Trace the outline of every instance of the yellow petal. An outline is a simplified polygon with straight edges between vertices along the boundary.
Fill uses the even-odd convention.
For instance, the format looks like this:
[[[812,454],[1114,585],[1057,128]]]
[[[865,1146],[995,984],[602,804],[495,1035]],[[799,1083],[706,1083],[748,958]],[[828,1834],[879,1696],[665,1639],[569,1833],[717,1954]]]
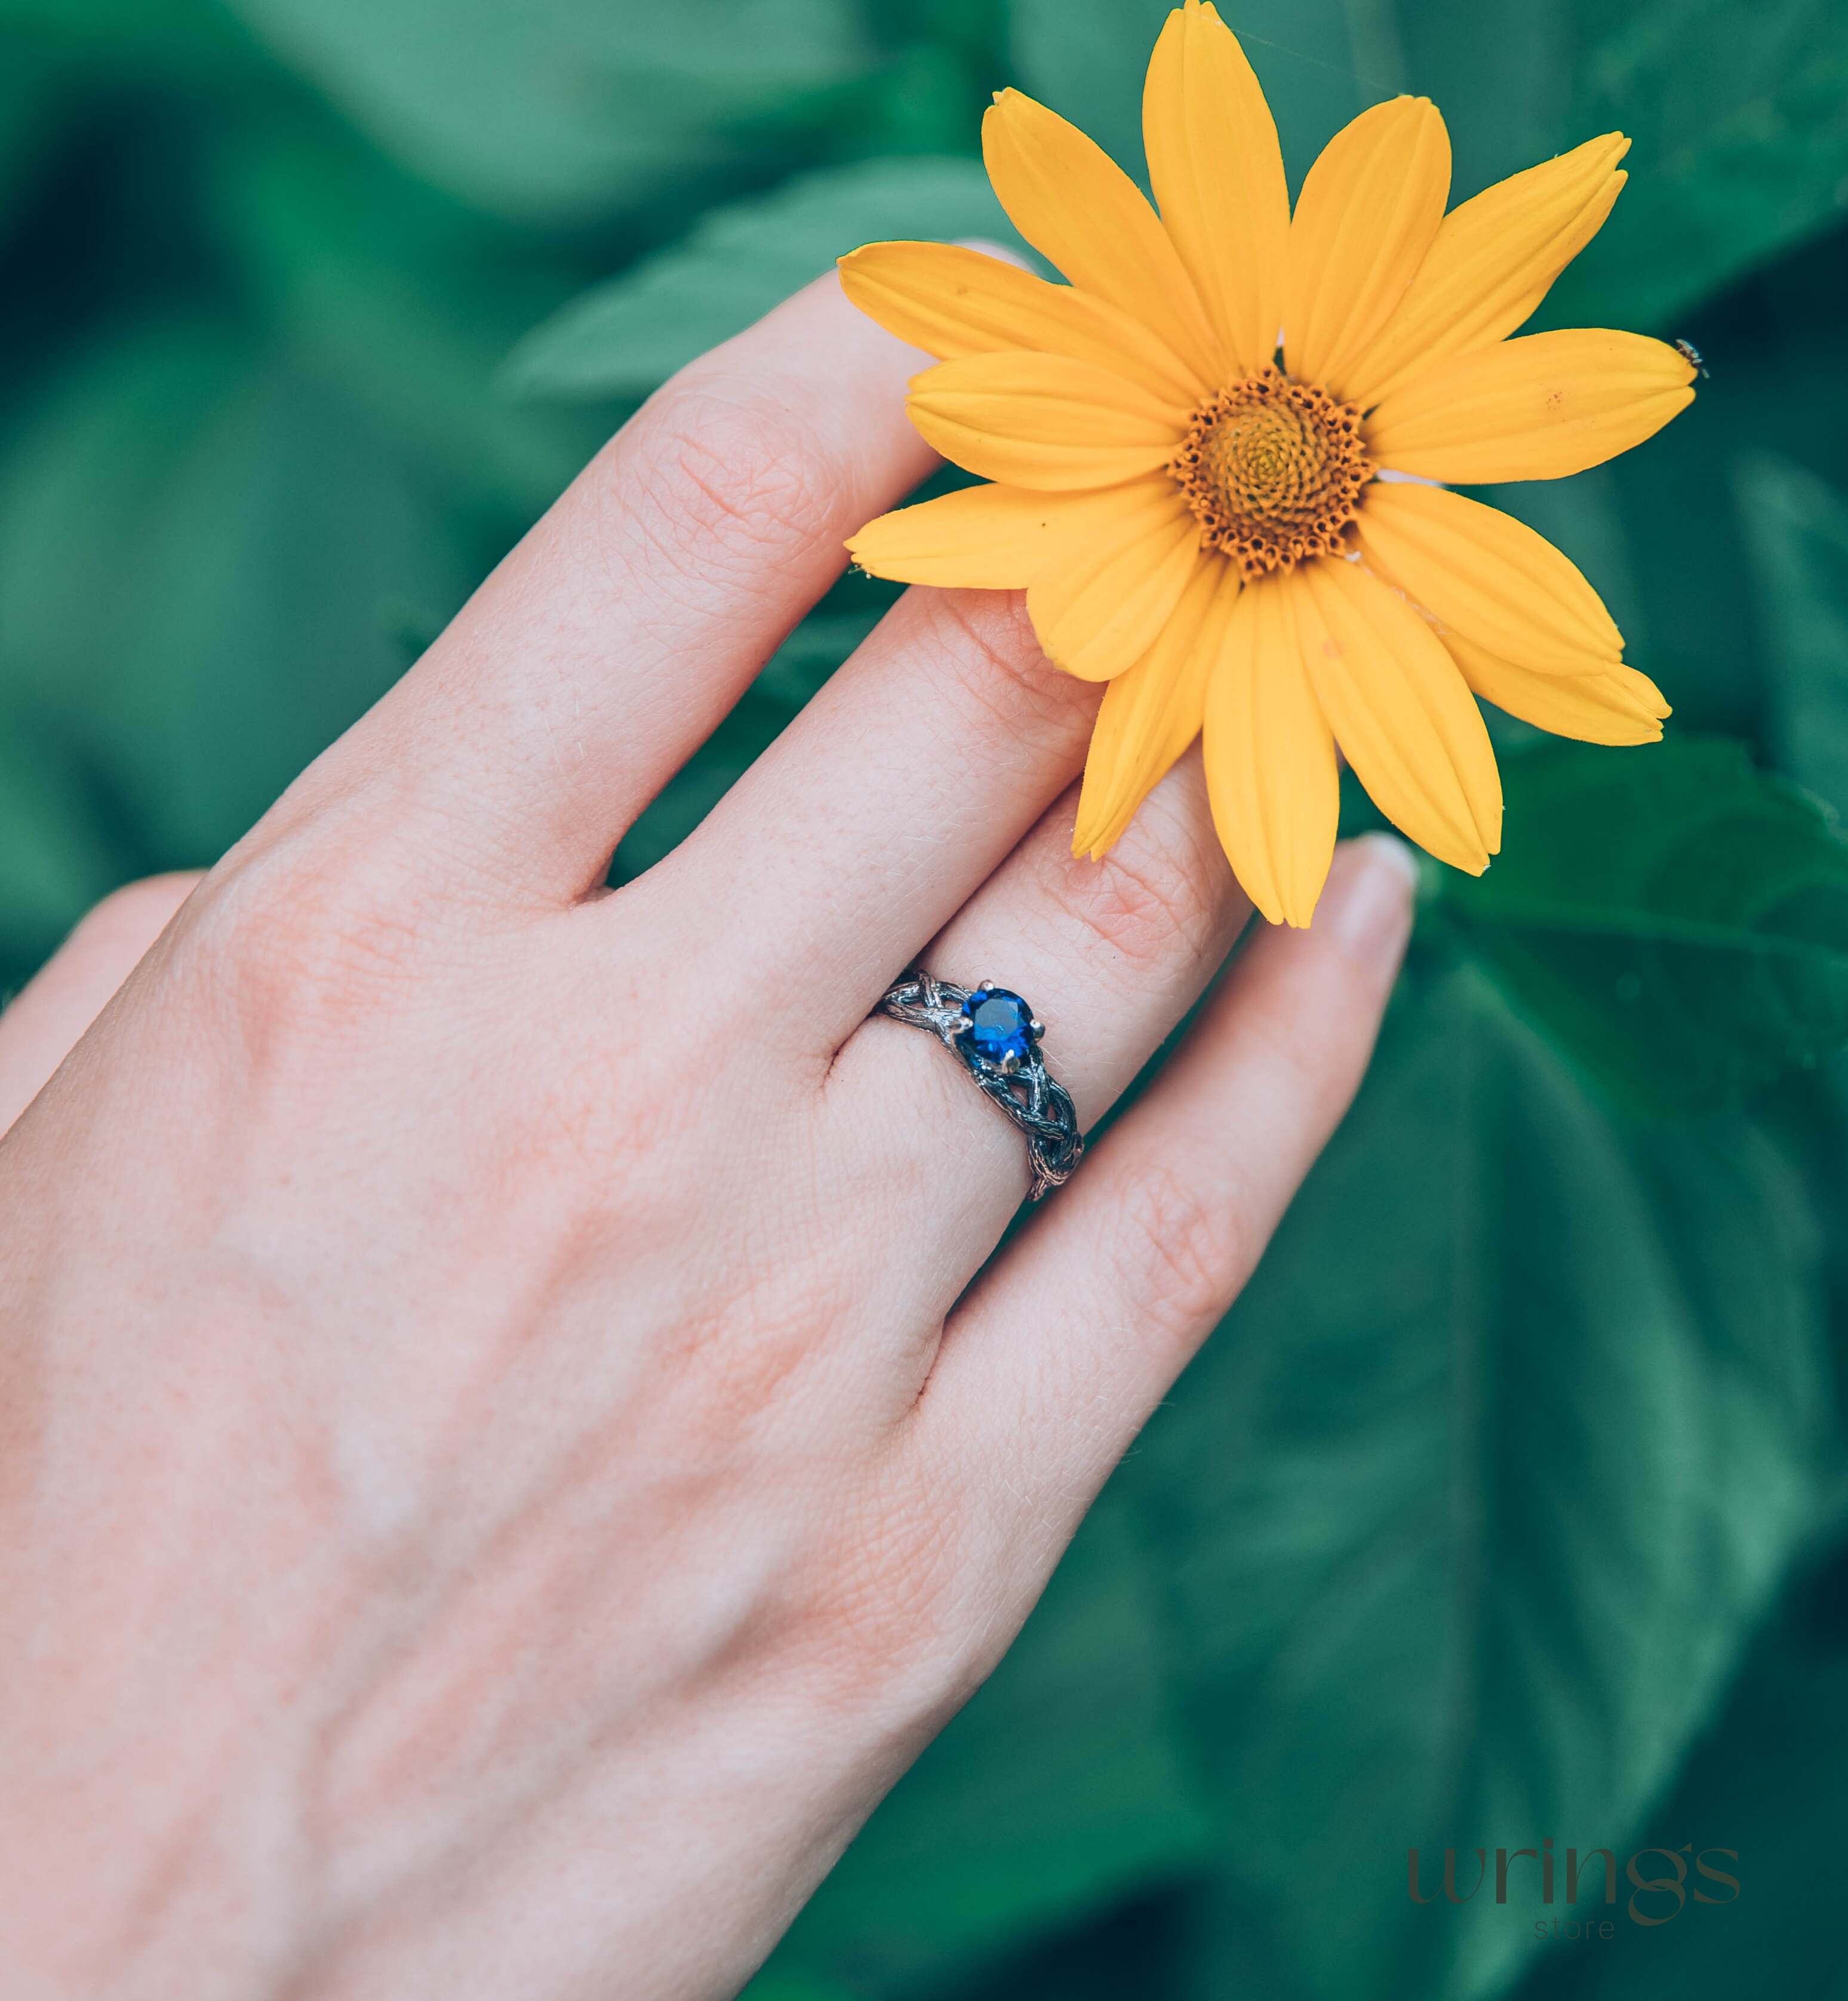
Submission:
[[[1337,743],[1374,802],[1396,826],[1439,858],[1472,873],[1480,873],[1499,845],[1502,796],[1493,751],[1480,715],[1458,668],[1431,627],[1393,591],[1351,562],[1319,559],[1302,569],[1305,586],[1297,595],[1301,642],[1313,686]]]
[[[1616,664],[1599,673],[1567,676],[1532,672],[1452,635],[1445,642],[1471,689],[1478,695],[1525,722],[1557,735],[1605,745],[1634,745],[1660,740],[1663,720],[1672,712],[1653,683],[1634,669]]]
[[[1365,489],[1356,530],[1369,567],[1385,573],[1442,625],[1531,670],[1568,673],[1585,672],[1595,661],[1617,660],[1623,639],[1596,593],[1575,566],[1544,538],[1504,513],[1438,487],[1376,481]]]
[[[1136,486],[1084,493],[1055,493],[989,485],[966,489],[886,514],[866,524],[846,543],[854,563],[870,574],[896,581],[950,587],[1023,589],[1036,575],[1079,545],[1090,546],[1142,497]],[[1173,489],[1164,477],[1149,483],[1150,496],[1166,498]]]
[[[1174,609],[1194,570],[1202,564],[1196,521],[1175,489],[1169,482],[1142,482],[1093,539],[1073,546],[1032,579],[1027,590],[1027,610],[1042,647],[1053,663],[1082,679],[1101,681],[1124,672],[1145,652]]]
[[[1338,822],[1339,780],[1334,736],[1309,678],[1303,649],[1304,576],[1298,572],[1260,580],[1243,592],[1233,612],[1206,697],[1202,749],[1214,823],[1235,873],[1250,901],[1271,924],[1308,926],[1330,865]],[[1311,629],[1320,630],[1310,607]]]
[[[983,120],[984,159],[997,197],[1020,234],[1077,287],[1142,320],[1203,379],[1217,381],[1223,374],[1223,356],[1191,280],[1152,209],[1129,178],[1085,134],[1036,101],[1011,89],[1000,92]]]
[[[1275,124],[1259,84],[1236,38],[1210,5],[1190,0],[1168,16],[1151,59],[1143,96],[1143,130],[1151,181],[1163,224],[1178,250],[1238,371],[1254,374],[1274,360],[1282,308],[1282,278],[1289,226],[1288,193]]]
[[[1378,402],[1407,374],[1434,358],[1492,344],[1515,331],[1536,310],[1557,275],[1600,228],[1627,178],[1616,167],[1630,144],[1623,135],[1611,133],[1509,178],[1461,204],[1445,217],[1409,290],[1393,315],[1350,371],[1342,393],[1365,408]]]
[[[1602,463],[1648,438],[1693,400],[1693,368],[1672,346],[1645,336],[1607,330],[1567,330],[1519,337],[1470,353],[1442,358],[1407,377],[1377,408],[1366,427],[1366,442],[1375,465],[1437,479],[1467,484],[1564,477]]]
[[[917,430],[943,457],[979,475],[1008,484],[1052,490],[1100,487],[1134,478],[1163,465],[1177,448],[1186,414],[1164,405],[1141,387],[1090,362],[1043,353],[1002,353],[962,357],[943,362],[913,378],[907,407]]]
[[[1072,852],[1096,859],[1115,844],[1146,796],[1199,734],[1207,682],[1240,583],[1236,567],[1222,560],[1203,560],[1195,566],[1178,604],[1149,649],[1135,663],[1110,682],[1093,728],[1077,813]]]
[[[1284,343],[1289,372],[1345,398],[1344,374],[1386,323],[1410,284],[1442,222],[1449,183],[1451,149],[1442,117],[1428,99],[1402,96],[1363,112],[1330,141],[1305,179],[1289,232],[1283,309]]]
[[[898,242],[867,245],[839,260],[842,284],[851,302],[897,336],[942,359],[1011,349],[1056,353],[1110,367],[1163,398],[1190,408],[1205,395],[1206,386],[1140,322],[1107,303],[1068,287],[1055,285],[1006,261],[955,245]]]

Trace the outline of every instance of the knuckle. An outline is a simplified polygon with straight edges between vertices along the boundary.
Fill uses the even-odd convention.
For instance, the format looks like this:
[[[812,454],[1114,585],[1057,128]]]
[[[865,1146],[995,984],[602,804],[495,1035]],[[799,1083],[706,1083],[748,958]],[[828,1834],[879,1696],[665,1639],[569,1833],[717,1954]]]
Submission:
[[[1158,970],[1181,956],[1190,959],[1208,952],[1218,941],[1229,903],[1229,872],[1216,845],[1205,840],[1198,829],[1170,820],[1164,824],[1142,824],[1098,861],[1076,858],[1061,850],[1049,862],[1060,878],[1052,891],[1109,955],[1136,972]]]
[[[1124,1299],[1161,1335],[1188,1345],[1195,1341],[1224,1313],[1238,1289],[1247,1268],[1247,1238],[1231,1203],[1217,1199],[1165,1161],[1146,1162],[1122,1178],[1109,1255]]]
[[[706,569],[715,562],[761,562],[765,555],[831,536],[835,495],[845,489],[846,469],[816,430],[760,388],[696,366],[663,389],[636,433],[618,485],[606,489],[613,501],[619,489],[627,520],[643,524],[661,552],[682,568]]]
[[[251,1048],[272,1046],[277,1036],[343,1037],[405,990],[420,942],[415,915],[369,890],[365,875],[303,842],[288,840],[243,857],[211,879],[194,904],[187,941],[193,963],[226,1005]]]

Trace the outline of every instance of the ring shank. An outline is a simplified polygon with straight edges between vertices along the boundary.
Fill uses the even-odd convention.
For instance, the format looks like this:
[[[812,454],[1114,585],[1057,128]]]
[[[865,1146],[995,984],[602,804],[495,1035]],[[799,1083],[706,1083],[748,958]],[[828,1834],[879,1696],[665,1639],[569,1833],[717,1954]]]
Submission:
[[[1069,1178],[1082,1157],[1084,1143],[1070,1094],[1051,1076],[1036,1045],[1016,1068],[1005,1070],[977,1049],[964,1007],[972,992],[912,968],[889,988],[873,1011],[935,1034],[957,1055],[985,1095],[1008,1117],[1027,1140],[1033,1177],[1028,1199],[1034,1202]]]

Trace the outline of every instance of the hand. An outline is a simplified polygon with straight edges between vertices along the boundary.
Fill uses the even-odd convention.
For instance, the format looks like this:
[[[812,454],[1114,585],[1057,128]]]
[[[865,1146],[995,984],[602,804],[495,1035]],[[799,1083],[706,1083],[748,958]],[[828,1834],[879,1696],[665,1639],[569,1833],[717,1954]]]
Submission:
[[[1089,1126],[1106,1112],[1212,977],[1247,916],[1211,831],[1197,758],[1181,760],[1105,862],[1070,858],[1074,779],[1099,692],[1046,664],[1014,598],[913,590],[681,849],[613,896],[601,890],[612,845],[840,569],[842,539],[929,469],[901,402],[915,357],[851,311],[830,278],[683,374],[617,437],[393,693],[312,768],[200,886],[157,884],[103,907],[0,1027],[0,1952],[11,1996],[724,1996],[741,1984],[884,1790],[1001,1656],[1107,1473],[1236,1292],[1362,1070],[1410,924],[1410,862],[1392,842],[1350,844],[1311,931],[1257,938],[1163,1074],[1000,1258],[985,1265],[1028,1182],[1023,1142],[933,1038],[867,1012],[906,963],[1020,989],[1049,1025],[1044,1052]]]

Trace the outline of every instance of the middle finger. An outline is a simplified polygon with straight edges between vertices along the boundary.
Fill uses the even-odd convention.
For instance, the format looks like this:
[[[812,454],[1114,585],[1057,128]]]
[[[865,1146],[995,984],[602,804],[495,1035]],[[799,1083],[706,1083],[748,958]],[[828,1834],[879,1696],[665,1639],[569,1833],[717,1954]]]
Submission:
[[[667,900],[723,908],[727,953],[750,970],[753,997],[789,1004],[818,1067],[825,1067],[894,976],[990,875],[1081,767],[1101,691],[1060,671],[1044,657],[1017,594],[913,587],[678,850],[645,879]]]

